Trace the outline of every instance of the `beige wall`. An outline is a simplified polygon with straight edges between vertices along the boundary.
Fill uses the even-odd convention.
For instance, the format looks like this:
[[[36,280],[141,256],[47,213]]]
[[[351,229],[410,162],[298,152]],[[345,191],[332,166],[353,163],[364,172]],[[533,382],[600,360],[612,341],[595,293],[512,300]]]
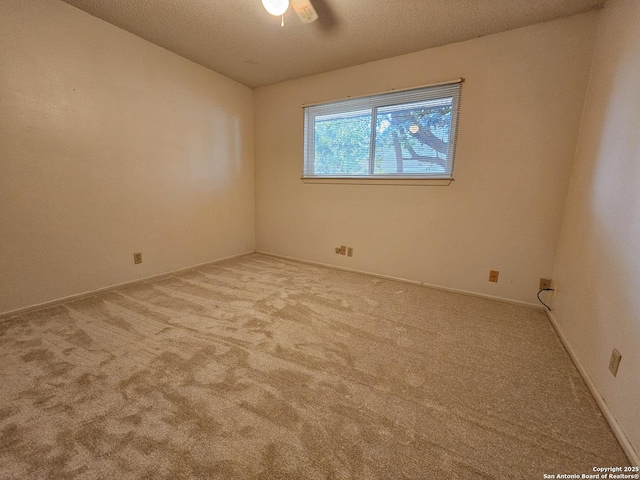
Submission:
[[[3,0],[0,4],[0,285],[0,313],[42,302],[254,250],[253,91],[57,0]],[[144,264],[134,266],[132,253],[142,251]]]
[[[535,304],[539,277],[551,277],[585,94],[597,22],[597,12],[568,18],[258,89],[255,94],[257,249],[262,251]],[[303,184],[300,179],[302,167],[302,105],[455,79],[464,77],[454,184],[448,187],[367,186]],[[354,247],[354,258],[336,255],[333,247],[343,244]],[[487,282],[490,268],[501,271],[498,284]]]
[[[640,449],[640,84],[640,3],[636,0],[609,0],[601,14],[585,109],[554,275],[558,288],[553,303],[553,314],[571,346],[634,447],[637,455]],[[622,355],[618,376],[614,378],[607,369],[612,348],[617,348]]]

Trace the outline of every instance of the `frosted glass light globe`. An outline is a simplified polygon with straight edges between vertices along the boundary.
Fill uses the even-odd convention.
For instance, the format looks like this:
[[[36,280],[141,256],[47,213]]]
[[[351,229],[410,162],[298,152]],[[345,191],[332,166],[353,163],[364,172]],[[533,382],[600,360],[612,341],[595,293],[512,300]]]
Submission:
[[[264,7],[270,14],[275,16],[279,16],[284,14],[288,8],[289,4],[289,0],[261,0]]]

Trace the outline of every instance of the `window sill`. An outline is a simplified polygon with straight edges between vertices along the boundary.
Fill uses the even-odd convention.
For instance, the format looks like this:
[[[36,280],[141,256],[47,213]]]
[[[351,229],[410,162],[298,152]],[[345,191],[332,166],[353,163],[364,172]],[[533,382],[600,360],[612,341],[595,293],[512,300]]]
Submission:
[[[352,176],[348,177],[328,176],[315,176],[311,177],[303,177],[301,178],[304,183],[315,184],[340,184],[363,185],[393,185],[416,186],[448,186],[455,179],[451,178],[431,178],[409,177],[360,177]]]

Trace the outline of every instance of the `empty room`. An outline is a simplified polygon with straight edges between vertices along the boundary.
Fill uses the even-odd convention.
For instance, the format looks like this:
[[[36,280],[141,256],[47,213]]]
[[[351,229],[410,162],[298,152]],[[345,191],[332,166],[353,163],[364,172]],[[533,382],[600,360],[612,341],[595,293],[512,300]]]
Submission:
[[[153,0],[0,0],[0,479],[639,479],[640,458],[640,0]]]

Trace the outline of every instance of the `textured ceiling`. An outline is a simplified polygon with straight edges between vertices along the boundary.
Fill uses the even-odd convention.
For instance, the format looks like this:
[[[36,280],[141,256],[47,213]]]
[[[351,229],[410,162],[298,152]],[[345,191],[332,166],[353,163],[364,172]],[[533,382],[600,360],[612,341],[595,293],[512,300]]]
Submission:
[[[337,69],[504,31],[602,7],[604,0],[311,0],[321,19],[311,24],[302,24],[290,8],[285,15],[285,26],[280,28],[280,19],[269,15],[263,8],[260,0],[63,0],[68,3],[151,42],[251,87],[256,87]]]

